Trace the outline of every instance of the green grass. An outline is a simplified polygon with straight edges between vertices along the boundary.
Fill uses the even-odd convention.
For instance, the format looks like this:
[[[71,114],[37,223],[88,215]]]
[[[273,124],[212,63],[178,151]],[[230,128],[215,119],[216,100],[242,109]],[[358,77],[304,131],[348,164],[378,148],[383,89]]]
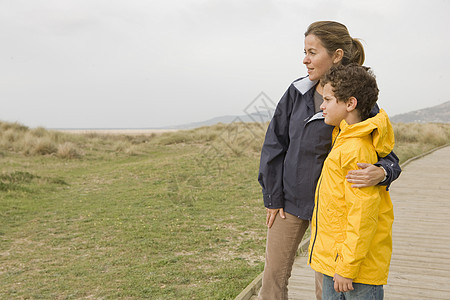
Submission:
[[[18,124],[4,124],[0,137],[0,299],[77,299],[81,298],[112,299],[232,299],[262,271],[266,230],[264,225],[265,217],[257,176],[260,150],[265,130],[257,124],[218,125],[189,131],[137,137],[90,135],[80,136],[64,134],[38,129],[31,130]],[[419,151],[436,145],[427,138],[427,145],[402,128],[397,145],[400,150],[408,149],[408,145]],[[44,137],[51,150],[50,154],[32,147],[40,143],[38,137]],[[68,143],[77,155],[63,155],[57,150]],[[448,142],[449,126],[442,126],[445,137],[442,143]],[[410,152],[401,153],[401,160],[406,160]],[[27,142],[26,137],[32,138],[33,144]]]
[[[111,299],[123,298],[134,299],[232,299],[263,269],[265,229],[263,225],[265,213],[260,200],[260,189],[257,182],[258,158],[252,154],[235,156],[208,151],[209,146],[152,142],[151,138],[139,146],[140,155],[131,155],[113,150],[115,141],[103,141],[96,150],[83,149],[85,157],[75,159],[61,159],[54,155],[30,156],[26,153],[4,152],[0,160],[2,171],[0,178],[0,298],[57,299],[100,298]]]

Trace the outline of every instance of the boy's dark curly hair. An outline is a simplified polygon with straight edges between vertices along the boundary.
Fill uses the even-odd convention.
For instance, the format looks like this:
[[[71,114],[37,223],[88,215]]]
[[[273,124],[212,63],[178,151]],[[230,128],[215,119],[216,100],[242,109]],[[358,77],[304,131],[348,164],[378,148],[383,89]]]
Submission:
[[[355,97],[357,100],[357,104],[356,108],[359,113],[362,120],[367,119],[378,98],[379,89],[378,89],[375,76],[371,70],[367,67],[361,66],[357,64],[350,64],[345,66],[341,65],[331,68],[321,81],[321,85],[323,86],[330,82],[336,98],[339,101],[347,102],[350,97]]]

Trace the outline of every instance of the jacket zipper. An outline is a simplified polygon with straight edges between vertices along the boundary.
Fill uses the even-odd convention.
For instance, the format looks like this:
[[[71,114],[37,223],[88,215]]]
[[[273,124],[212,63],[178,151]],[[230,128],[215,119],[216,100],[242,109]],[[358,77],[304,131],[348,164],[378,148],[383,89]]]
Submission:
[[[320,181],[318,185],[319,186],[317,198],[316,213],[316,228],[313,243],[311,249],[309,264],[311,264],[313,252],[315,244],[317,238],[318,220],[318,214],[319,198],[320,194],[319,189],[320,191],[320,185],[322,181],[322,177],[320,177]]]
[[[313,243],[312,243],[310,256],[309,260],[309,264],[311,264],[312,260],[313,252],[315,244],[317,238],[318,220],[318,211],[320,196],[320,188],[322,180],[322,175],[318,184],[317,193],[317,201],[315,209],[316,211],[316,226]],[[339,128],[339,131],[335,139],[332,144],[330,151],[330,153],[332,148],[333,148],[336,141],[341,131]]]

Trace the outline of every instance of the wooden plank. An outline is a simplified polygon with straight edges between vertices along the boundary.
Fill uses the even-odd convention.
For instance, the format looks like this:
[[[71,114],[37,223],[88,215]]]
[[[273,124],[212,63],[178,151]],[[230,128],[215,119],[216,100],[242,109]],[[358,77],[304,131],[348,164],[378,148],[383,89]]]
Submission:
[[[450,286],[447,285],[448,281],[448,278],[432,274],[416,273],[412,272],[408,273],[396,271],[389,274],[389,284],[401,284],[405,282],[409,283],[414,282],[421,283],[422,288],[426,286],[431,286],[435,289],[446,291],[450,292]]]
[[[438,230],[432,234],[428,234],[424,236],[421,236],[421,238],[414,238],[414,235],[421,235],[420,231],[416,230],[407,231],[409,230],[404,229],[404,231],[395,231],[393,232],[393,236],[402,237],[408,237],[408,235],[411,240],[416,240],[420,241],[425,240],[450,240],[450,235],[446,235],[448,234],[442,230],[440,235]]]
[[[394,256],[392,260],[391,258],[391,263],[390,268],[391,270],[397,266],[398,265],[403,267],[408,266],[418,266],[422,268],[425,266],[427,269],[434,270],[441,270],[446,269],[448,268],[442,265],[444,264],[438,263],[433,263],[429,262],[425,264],[416,264],[416,262],[413,258],[409,259],[410,260],[404,259],[402,260],[395,257]]]
[[[416,266],[409,264],[402,265],[400,264],[396,264],[395,266],[395,270],[396,272],[400,272],[402,274],[406,274],[409,272],[417,273],[426,275],[439,276],[446,278],[450,278],[450,271],[448,268],[442,269],[438,269],[424,268],[420,266]],[[391,268],[390,272],[388,282],[389,283],[393,270]]]
[[[398,284],[392,285],[387,285],[384,287],[385,293],[385,298],[388,300],[391,294],[403,295],[403,299],[444,299],[448,300],[450,295],[448,291],[437,290],[433,289],[416,287],[412,283],[404,285]]]
[[[446,245],[441,242],[435,240],[425,243],[422,241],[409,241],[405,238],[402,240],[397,239],[397,241],[393,243],[393,251],[398,252],[406,251],[412,253],[416,253],[420,254],[425,253],[439,253],[444,254],[450,253],[450,249],[446,247]],[[392,237],[395,238],[395,236]]]
[[[413,257],[415,258],[420,257],[421,259],[417,261],[437,261],[443,263],[441,262],[449,261],[450,263],[450,253],[440,252],[413,251],[409,250],[405,251],[401,251],[397,249],[397,250],[392,253],[394,253],[396,257]]]

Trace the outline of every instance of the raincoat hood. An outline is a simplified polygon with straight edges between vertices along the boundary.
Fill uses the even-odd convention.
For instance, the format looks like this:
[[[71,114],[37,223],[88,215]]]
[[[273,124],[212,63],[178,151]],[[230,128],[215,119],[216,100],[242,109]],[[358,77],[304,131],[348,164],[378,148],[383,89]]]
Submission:
[[[339,138],[343,139],[351,137],[363,137],[372,134],[373,145],[379,157],[384,157],[390,153],[393,150],[395,142],[394,135],[394,131],[387,114],[382,108],[380,112],[376,115],[361,122],[350,125],[344,120],[340,123],[339,129],[335,129],[334,136],[335,138],[340,128]]]

